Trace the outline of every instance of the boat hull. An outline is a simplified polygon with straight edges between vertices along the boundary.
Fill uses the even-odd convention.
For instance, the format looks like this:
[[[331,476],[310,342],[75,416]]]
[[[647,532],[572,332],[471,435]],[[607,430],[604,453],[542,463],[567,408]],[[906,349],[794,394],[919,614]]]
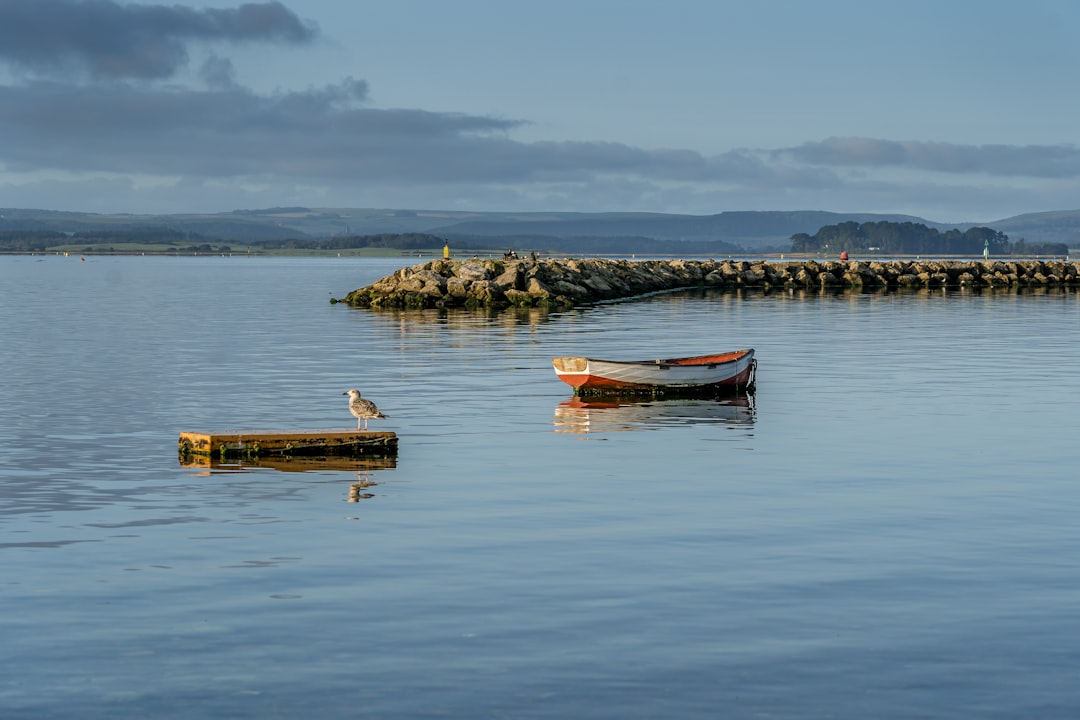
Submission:
[[[752,385],[756,366],[753,348],[731,352],[682,358],[634,361],[617,361],[571,356],[552,358],[553,367],[558,378],[572,387],[577,394],[665,393],[719,390],[727,388],[746,388]]]

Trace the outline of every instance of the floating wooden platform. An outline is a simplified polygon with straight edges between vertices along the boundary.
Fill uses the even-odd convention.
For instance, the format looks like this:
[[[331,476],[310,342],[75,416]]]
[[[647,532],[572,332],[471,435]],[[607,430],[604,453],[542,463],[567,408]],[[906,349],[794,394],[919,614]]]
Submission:
[[[341,456],[356,457],[397,455],[398,439],[395,433],[382,431],[336,430],[311,430],[255,430],[204,432],[181,432],[179,438],[179,453],[182,460],[186,457],[203,456],[216,459],[297,456]]]

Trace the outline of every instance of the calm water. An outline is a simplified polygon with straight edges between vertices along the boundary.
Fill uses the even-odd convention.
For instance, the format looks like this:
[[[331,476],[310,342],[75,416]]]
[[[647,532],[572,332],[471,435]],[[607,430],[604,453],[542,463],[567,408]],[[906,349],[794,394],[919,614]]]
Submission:
[[[1080,715],[1080,553],[1078,297],[1077,293],[796,296],[673,295],[567,313],[372,314],[329,302],[412,261],[329,259],[0,257],[0,718],[27,718],[1074,718]],[[652,357],[756,347],[759,387],[752,404],[689,401],[576,408],[549,366],[554,354]],[[397,462],[381,468],[181,467],[175,452],[180,430],[353,427],[341,393],[352,386],[377,402],[390,419],[371,424],[401,437]]]

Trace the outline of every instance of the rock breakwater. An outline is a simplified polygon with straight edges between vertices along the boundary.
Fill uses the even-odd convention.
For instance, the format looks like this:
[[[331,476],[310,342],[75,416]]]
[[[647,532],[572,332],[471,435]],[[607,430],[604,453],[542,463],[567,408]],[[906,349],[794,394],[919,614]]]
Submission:
[[[687,288],[705,287],[721,289],[890,290],[951,288],[1080,287],[1080,269],[1077,262],[1055,261],[923,261],[919,260],[873,261],[765,261],[697,260],[530,259],[490,260],[436,260],[406,268],[348,294],[341,302],[360,307],[389,308],[573,306]]]

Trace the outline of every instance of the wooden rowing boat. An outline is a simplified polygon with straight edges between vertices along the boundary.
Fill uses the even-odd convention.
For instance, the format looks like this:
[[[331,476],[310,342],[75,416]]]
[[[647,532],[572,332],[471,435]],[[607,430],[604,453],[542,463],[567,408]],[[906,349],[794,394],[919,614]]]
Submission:
[[[723,353],[679,358],[631,361],[619,361],[570,356],[552,358],[552,363],[557,377],[574,388],[575,394],[632,394],[641,393],[658,394],[704,392],[725,389],[751,389],[755,378],[756,364],[753,348]]]

